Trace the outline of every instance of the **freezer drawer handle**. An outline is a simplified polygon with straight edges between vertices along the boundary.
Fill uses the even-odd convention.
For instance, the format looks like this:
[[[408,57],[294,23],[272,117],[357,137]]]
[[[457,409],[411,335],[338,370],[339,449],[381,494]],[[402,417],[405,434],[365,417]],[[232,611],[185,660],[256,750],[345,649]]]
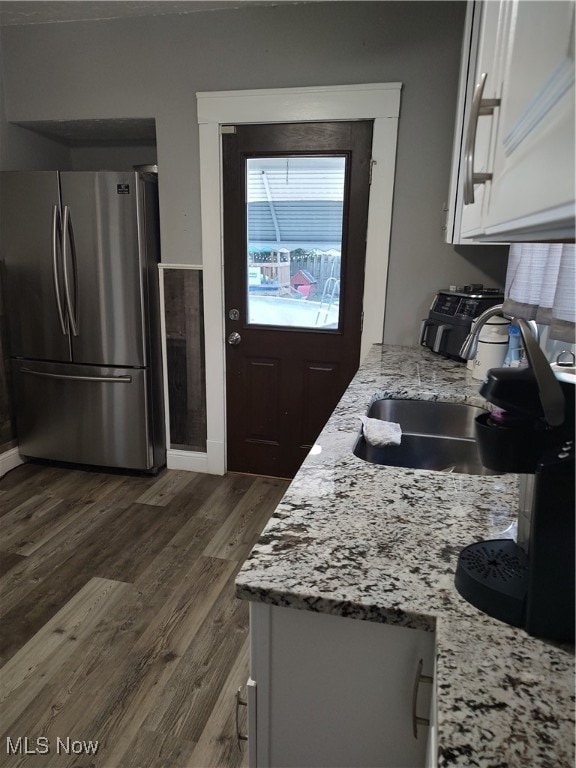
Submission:
[[[36,376],[57,379],[106,383],[132,383],[132,377],[128,375],[124,376],[99,377],[97,376],[78,376],[35,371],[27,368],[21,368],[22,373],[30,374]]]
[[[58,207],[54,204],[52,219],[52,246],[53,268],[53,277],[58,316],[62,333],[65,336],[67,332],[60,293],[58,269],[58,261],[59,223]]]

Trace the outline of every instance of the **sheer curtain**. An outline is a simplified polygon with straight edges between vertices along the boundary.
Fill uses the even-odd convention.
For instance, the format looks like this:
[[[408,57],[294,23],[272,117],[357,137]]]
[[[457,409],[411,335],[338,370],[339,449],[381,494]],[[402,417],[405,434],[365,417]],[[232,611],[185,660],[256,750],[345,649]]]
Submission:
[[[565,244],[515,243],[510,246],[503,310],[504,314],[513,317],[519,317],[549,326],[549,338],[564,341],[574,345],[576,341],[576,244]]]

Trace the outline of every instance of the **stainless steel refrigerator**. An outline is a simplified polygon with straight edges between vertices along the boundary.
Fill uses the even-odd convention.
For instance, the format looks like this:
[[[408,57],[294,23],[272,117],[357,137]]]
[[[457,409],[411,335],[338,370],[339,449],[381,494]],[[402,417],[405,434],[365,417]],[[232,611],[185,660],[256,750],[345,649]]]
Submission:
[[[165,464],[165,432],[162,383],[158,281],[159,239],[157,180],[153,175],[130,172],[3,172],[0,176],[0,255],[6,303],[18,448],[23,456],[92,465],[154,471]]]

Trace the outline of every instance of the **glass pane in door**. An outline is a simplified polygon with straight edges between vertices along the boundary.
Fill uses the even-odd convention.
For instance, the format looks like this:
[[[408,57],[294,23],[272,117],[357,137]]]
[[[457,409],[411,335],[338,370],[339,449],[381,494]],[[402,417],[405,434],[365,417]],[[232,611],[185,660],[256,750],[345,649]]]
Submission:
[[[247,322],[253,325],[304,328],[326,331],[339,329],[340,304],[342,231],[346,166],[346,156],[276,156],[271,157],[248,158],[246,164],[247,284]]]

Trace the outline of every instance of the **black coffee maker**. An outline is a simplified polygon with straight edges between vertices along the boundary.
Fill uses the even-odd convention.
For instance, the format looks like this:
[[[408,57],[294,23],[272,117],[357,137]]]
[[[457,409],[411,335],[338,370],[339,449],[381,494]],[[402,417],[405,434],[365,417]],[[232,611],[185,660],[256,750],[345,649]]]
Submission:
[[[454,586],[465,599],[487,614],[512,625],[525,628],[530,635],[562,641],[574,641],[575,615],[575,505],[574,384],[558,381],[524,320],[514,320],[521,330],[530,367],[522,369],[490,369],[479,391],[495,408],[493,412],[476,418],[477,445],[483,465],[497,472],[520,473],[520,496],[517,542],[507,539],[478,542],[467,547],[459,554]]]

